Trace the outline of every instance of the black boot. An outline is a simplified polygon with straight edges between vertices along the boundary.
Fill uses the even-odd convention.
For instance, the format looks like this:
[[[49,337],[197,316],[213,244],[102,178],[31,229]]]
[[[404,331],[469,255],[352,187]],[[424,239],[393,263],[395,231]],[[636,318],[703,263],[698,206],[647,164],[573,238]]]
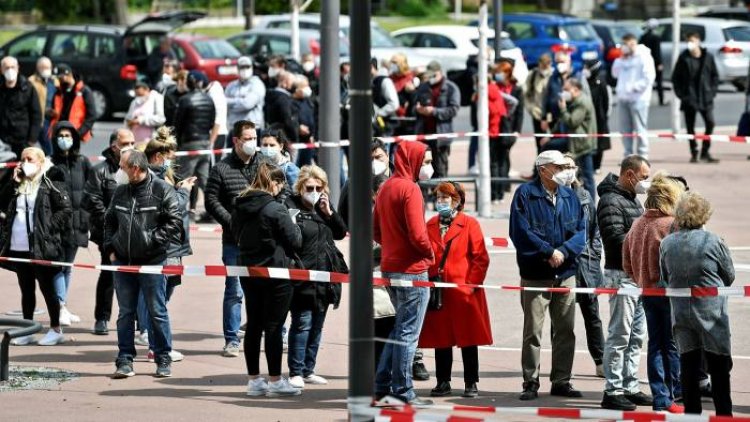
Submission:
[[[478,395],[478,390],[476,381],[471,383],[466,383],[465,385],[465,389],[463,394],[462,397],[467,398],[476,398]]]
[[[413,379],[417,381],[426,381],[430,379],[430,375],[422,361],[415,361],[412,368],[413,374]]]
[[[430,396],[435,397],[441,397],[450,395],[452,392],[450,382],[446,381],[438,382],[437,386],[430,391]]]

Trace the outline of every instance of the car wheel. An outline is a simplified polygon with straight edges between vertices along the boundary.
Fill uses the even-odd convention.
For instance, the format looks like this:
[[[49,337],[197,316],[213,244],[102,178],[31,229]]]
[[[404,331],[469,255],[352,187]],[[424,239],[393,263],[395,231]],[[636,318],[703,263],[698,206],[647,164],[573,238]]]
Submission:
[[[738,79],[732,82],[732,83],[739,93],[740,92],[745,92],[747,88],[747,79],[743,78],[742,79]]]
[[[96,110],[96,120],[105,119],[110,118],[110,106],[108,98],[104,91],[97,87],[91,87],[92,95]]]

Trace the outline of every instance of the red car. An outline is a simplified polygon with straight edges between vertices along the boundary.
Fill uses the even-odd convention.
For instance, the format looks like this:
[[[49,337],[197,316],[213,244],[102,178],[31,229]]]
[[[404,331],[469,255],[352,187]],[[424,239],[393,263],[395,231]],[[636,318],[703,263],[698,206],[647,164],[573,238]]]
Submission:
[[[183,68],[189,70],[200,70],[206,73],[210,81],[217,80],[224,86],[238,78],[237,60],[241,55],[237,49],[225,40],[202,35],[178,33],[170,35],[172,43],[172,49],[181,63]]]

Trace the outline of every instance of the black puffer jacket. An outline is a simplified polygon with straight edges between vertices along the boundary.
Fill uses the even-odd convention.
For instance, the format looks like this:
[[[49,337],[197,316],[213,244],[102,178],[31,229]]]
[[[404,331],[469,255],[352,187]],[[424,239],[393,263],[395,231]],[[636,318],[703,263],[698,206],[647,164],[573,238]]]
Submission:
[[[0,139],[9,144],[22,144],[35,142],[41,128],[42,120],[42,113],[36,91],[24,76],[19,75],[15,87],[11,89],[5,86],[5,78],[0,75]]]
[[[260,191],[251,191],[246,196],[238,197],[232,217],[232,232],[239,248],[238,265],[289,268],[297,251],[302,245],[302,236],[299,226],[293,223],[287,208],[268,193]]]
[[[63,240],[67,235],[70,229],[72,213],[70,198],[66,190],[64,174],[58,168],[50,167],[42,177],[34,206],[34,220],[31,257],[35,259],[39,259],[59,261],[63,258]],[[17,190],[18,184],[14,180],[4,186],[0,194],[0,210],[4,210],[0,217],[0,255],[6,256],[10,248],[13,222],[16,216],[16,203],[18,196]]]
[[[72,220],[72,236],[66,236],[66,247],[88,247],[89,213],[82,205],[85,186],[91,170],[91,164],[87,157],[80,155],[80,137],[74,126],[69,121],[61,121],[54,127],[52,141],[53,153],[52,160],[56,167],[64,173],[67,189],[70,196],[73,213]],[[67,152],[60,149],[57,143],[58,132],[62,129],[67,129],[71,131],[73,138],[73,145]]]
[[[176,108],[179,101],[185,94],[177,89],[177,85],[172,85],[167,87],[164,93],[164,111],[166,120],[165,121],[166,126],[174,127],[174,120]]]
[[[300,213],[296,216],[297,224],[301,228],[303,243],[298,255],[303,267],[308,270],[329,271],[342,270],[335,267],[341,264],[343,259],[336,247],[334,240],[341,240],[346,236],[347,226],[339,214],[335,212],[329,217],[325,216],[318,206],[310,210],[299,195],[293,195],[287,199],[287,205],[289,209],[299,209]],[[323,283],[295,282],[291,309],[298,310],[314,310],[323,311],[332,303],[336,309],[340,303],[341,293],[341,283]]]
[[[103,245],[104,221],[105,214],[110,204],[114,191],[117,186],[113,176],[119,168],[119,160],[110,147],[102,152],[105,160],[93,166],[89,174],[84,190],[84,194],[81,205],[89,214],[89,228],[91,241],[99,245]]]
[[[171,242],[182,238],[182,222],[178,208],[177,196],[172,186],[150,173],[140,183],[117,186],[105,216],[104,239],[104,251],[108,254],[114,252],[117,259],[128,265],[150,265],[159,264],[167,258],[167,251]]]
[[[264,113],[266,128],[275,125],[282,129],[290,141],[295,142],[299,140],[299,118],[298,109],[291,95],[282,88],[275,88],[267,91],[264,106]]]
[[[618,176],[611,173],[596,187],[600,198],[597,208],[597,217],[605,254],[605,269],[623,270],[622,257],[622,247],[627,234],[635,220],[643,214],[643,208],[635,194],[625,190],[617,184]]]
[[[185,144],[195,143],[204,144],[208,144],[210,133],[214,125],[216,112],[213,101],[209,95],[198,89],[197,89],[182,96],[177,104],[174,116],[174,120],[175,134],[178,144],[181,148],[196,149],[201,148],[196,145],[195,148]]]

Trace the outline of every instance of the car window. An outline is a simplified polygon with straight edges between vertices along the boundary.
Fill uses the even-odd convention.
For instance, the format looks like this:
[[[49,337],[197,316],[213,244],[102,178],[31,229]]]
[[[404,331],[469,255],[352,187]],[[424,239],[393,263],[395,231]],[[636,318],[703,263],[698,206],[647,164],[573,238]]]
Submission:
[[[183,47],[178,44],[174,42],[171,45],[171,46],[176,58],[179,62],[182,62],[186,60],[187,55]]]
[[[657,27],[653,32],[660,37],[663,42],[672,42],[672,25],[668,23],[666,24],[662,24]]]
[[[724,28],[724,33],[726,40],[730,40],[742,42],[750,42],[750,26],[740,26],[736,27]]]
[[[525,22],[507,22],[505,25],[505,30],[513,41],[535,38],[536,36],[533,26],[529,23]]]
[[[271,21],[267,26],[267,28],[282,29],[287,29],[291,28],[291,21]],[[307,29],[318,30],[320,29],[320,25],[314,22],[300,21],[299,24],[299,29]]]
[[[429,48],[439,48],[454,49],[455,45],[449,38],[438,34],[422,34],[418,42],[414,47]]]
[[[705,41],[706,37],[705,36],[705,28],[703,25],[687,24],[682,24],[680,28],[680,40],[685,41],[688,35],[692,33],[699,33],[700,39]]]
[[[57,33],[53,35],[51,51],[50,54],[53,59],[65,59],[86,58],[90,58],[89,49],[89,37],[87,33]]]
[[[415,42],[417,38],[420,34],[418,33],[406,33],[398,35],[397,35],[393,37],[403,45],[407,47],[415,47]]]
[[[287,55],[291,54],[291,42],[288,37],[274,36],[269,36],[263,44],[266,54],[276,54]]]
[[[641,28],[635,25],[632,26],[628,25],[618,25],[610,27],[612,36],[616,43],[621,43],[622,37],[628,34],[633,34],[639,39],[643,32]]]
[[[563,40],[574,41],[593,41],[598,39],[595,32],[589,24],[581,22],[582,23],[573,23],[557,26],[556,32],[559,34],[559,38]]]
[[[509,50],[517,47],[513,42],[513,41],[508,38],[501,38],[501,50]],[[489,47],[492,48],[494,47],[494,38],[488,38],[487,42]],[[479,39],[472,39],[472,43],[475,47],[479,47]]]
[[[17,40],[7,48],[6,54],[18,58],[35,58],[40,57],[43,53],[46,40],[46,33],[32,33]]]
[[[93,37],[94,43],[94,58],[111,58],[115,57],[116,53],[116,38],[111,36],[101,35],[96,35]]]
[[[192,47],[197,51],[201,58],[206,59],[229,58],[238,58],[241,54],[230,44],[227,41],[219,39],[210,39],[208,40],[198,40],[191,42]]]
[[[230,39],[229,42],[239,51],[244,54],[254,54],[258,51],[251,51],[257,41],[258,37],[256,34],[250,34],[245,36],[240,36]]]

